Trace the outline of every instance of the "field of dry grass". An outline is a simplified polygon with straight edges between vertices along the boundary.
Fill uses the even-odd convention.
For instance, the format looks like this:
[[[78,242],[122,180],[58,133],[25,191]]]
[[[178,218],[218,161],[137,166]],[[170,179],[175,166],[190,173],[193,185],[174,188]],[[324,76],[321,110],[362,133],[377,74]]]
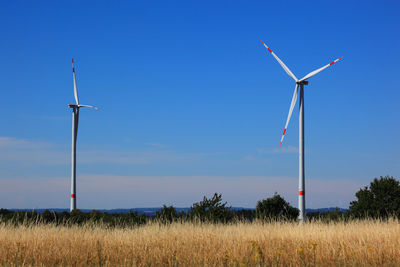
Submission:
[[[110,229],[91,225],[70,227],[49,225],[13,226],[0,223],[0,265],[44,265],[49,266],[58,265],[69,266],[73,265],[84,266],[88,265],[125,266],[306,266],[331,266],[400,265],[400,225],[398,221],[392,220],[388,222],[374,221],[356,221],[348,223],[311,223],[300,225],[293,223],[237,223],[228,225],[214,224],[175,223],[167,225],[153,223],[135,228],[124,228]]]

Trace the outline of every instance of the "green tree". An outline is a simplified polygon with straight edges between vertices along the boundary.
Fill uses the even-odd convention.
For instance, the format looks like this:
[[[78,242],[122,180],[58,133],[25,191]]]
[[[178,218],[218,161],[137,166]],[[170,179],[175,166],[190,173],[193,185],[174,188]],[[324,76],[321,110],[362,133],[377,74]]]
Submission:
[[[53,222],[56,218],[54,211],[53,213],[51,212],[47,209],[41,214],[42,221],[46,223],[48,223]]]
[[[14,212],[10,210],[1,208],[0,211],[0,216],[5,215],[13,214]]]
[[[299,214],[299,210],[293,207],[280,196],[279,194],[275,193],[273,197],[258,201],[255,212],[256,218],[264,220],[277,220],[281,219],[288,220],[296,220]]]
[[[100,221],[100,218],[101,220],[104,216],[100,211],[96,210],[92,210],[89,214],[90,215],[88,215],[91,220],[96,221]]]
[[[158,211],[156,211],[156,215],[155,216],[158,221],[165,223],[170,223],[177,219],[178,216],[175,208],[172,206],[167,207],[166,205],[163,205],[163,208]]]
[[[367,217],[378,218],[385,218],[389,216],[400,216],[400,186],[399,181],[390,176],[381,177],[378,179],[376,178],[371,182],[369,187],[365,186],[364,189],[360,189],[355,195],[357,200],[350,202],[350,215],[360,218]]]
[[[80,210],[78,209],[74,209],[76,210],[71,211],[69,216],[69,220],[71,223],[80,224],[85,223],[83,222],[87,221],[88,215]]]
[[[217,222],[226,222],[232,218],[231,207],[227,207],[227,202],[223,203],[222,200],[222,195],[215,193],[213,197],[209,199],[204,196],[203,200],[197,203],[197,202],[193,204],[189,212],[190,218],[196,218],[202,221]]]

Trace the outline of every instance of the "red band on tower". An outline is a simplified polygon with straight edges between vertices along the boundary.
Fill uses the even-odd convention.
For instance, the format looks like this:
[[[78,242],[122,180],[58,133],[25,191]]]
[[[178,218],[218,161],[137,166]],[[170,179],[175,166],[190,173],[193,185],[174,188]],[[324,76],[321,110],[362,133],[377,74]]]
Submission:
[[[304,191],[299,191],[299,196],[303,196],[304,195]]]
[[[76,198],[76,195],[75,194],[71,194],[71,198]]]

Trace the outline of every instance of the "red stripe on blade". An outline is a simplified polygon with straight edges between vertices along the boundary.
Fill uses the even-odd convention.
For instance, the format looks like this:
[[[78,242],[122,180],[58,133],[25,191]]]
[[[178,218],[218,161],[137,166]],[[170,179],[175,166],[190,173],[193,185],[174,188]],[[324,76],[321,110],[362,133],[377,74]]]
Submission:
[[[329,64],[330,65],[331,65],[335,63],[335,61],[334,61]]]
[[[74,68],[72,68],[72,69],[74,73]]]
[[[267,48],[270,53],[272,53],[271,49],[269,48]]]
[[[299,191],[299,196],[303,196],[304,195],[304,191]]]
[[[285,135],[286,129],[286,127],[283,132],[283,135]]]
[[[76,198],[76,195],[75,194],[71,194],[71,198]]]

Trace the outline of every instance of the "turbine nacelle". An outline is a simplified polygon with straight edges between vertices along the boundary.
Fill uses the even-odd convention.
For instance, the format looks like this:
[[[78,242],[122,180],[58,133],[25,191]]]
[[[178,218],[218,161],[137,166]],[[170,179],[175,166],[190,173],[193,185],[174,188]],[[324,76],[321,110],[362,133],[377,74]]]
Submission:
[[[99,110],[99,108],[94,106],[88,105],[82,105],[72,104],[68,104],[68,107],[71,108],[75,109],[76,108],[87,107],[92,108],[96,110]]]
[[[297,81],[296,84],[299,85],[308,85],[309,82],[305,80],[301,81]]]

